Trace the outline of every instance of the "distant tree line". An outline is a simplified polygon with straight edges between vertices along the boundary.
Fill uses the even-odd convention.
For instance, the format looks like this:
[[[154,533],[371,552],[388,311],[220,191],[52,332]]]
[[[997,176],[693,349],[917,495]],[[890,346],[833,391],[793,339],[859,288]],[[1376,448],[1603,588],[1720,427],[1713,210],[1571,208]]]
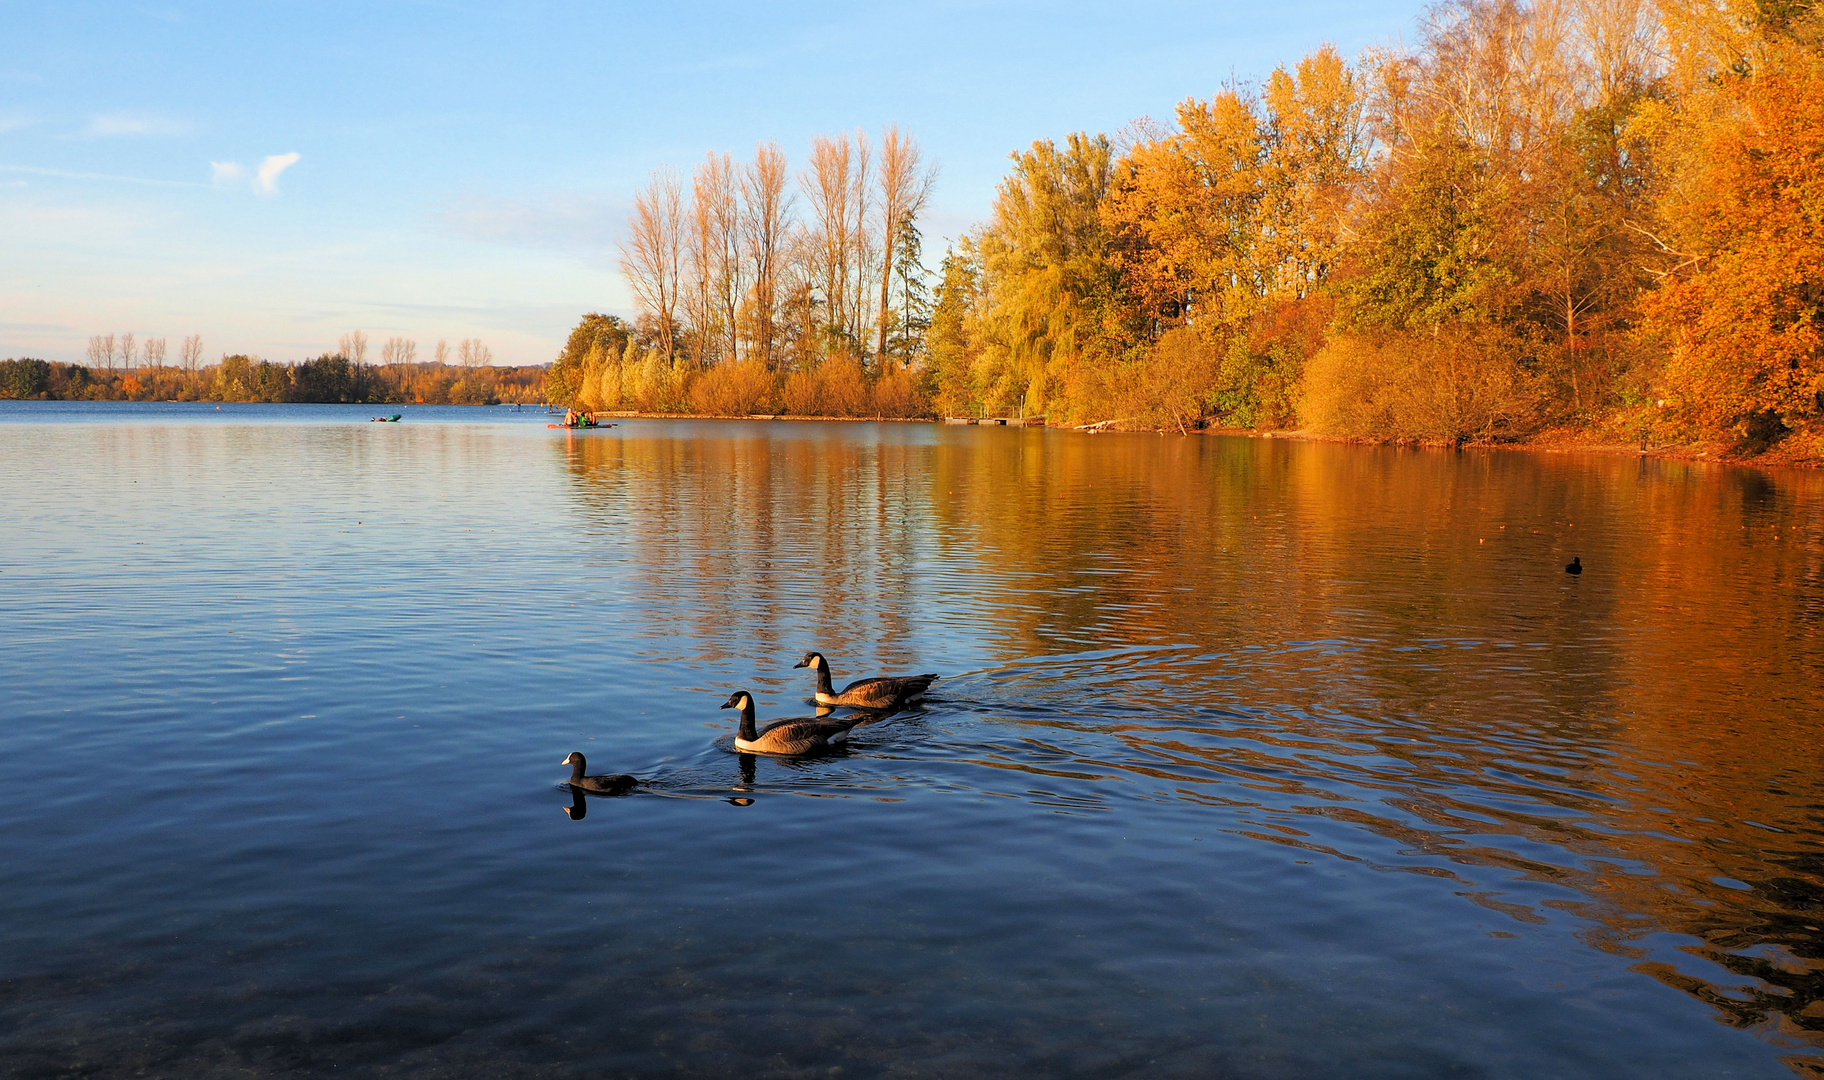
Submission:
[[[22,359],[0,361],[0,398],[16,399],[421,404],[487,405],[504,401],[534,403],[544,401],[544,367],[465,367],[433,362],[409,362],[369,365],[335,352],[290,365],[243,355],[224,356],[218,363],[187,370],[180,368],[97,369],[83,365]]]

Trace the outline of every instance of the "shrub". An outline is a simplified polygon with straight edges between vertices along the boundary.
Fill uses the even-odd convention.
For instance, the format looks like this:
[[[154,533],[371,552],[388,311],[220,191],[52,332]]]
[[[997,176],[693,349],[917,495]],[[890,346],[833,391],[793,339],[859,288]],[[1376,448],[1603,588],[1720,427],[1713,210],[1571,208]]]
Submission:
[[[932,415],[930,405],[921,393],[911,372],[897,367],[891,367],[877,376],[872,389],[874,416],[905,419]]]
[[[1306,369],[1303,415],[1308,427],[1320,433],[1345,437],[1458,443],[1520,437],[1536,429],[1543,402],[1543,387],[1517,361],[1525,353],[1519,342],[1459,332],[1428,337],[1403,333],[1380,335],[1337,335],[1310,362]]]
[[[703,414],[721,416],[743,416],[760,413],[770,414],[775,411],[776,386],[774,377],[761,362],[751,361],[727,362],[712,366],[696,378],[690,392],[693,411]]]
[[[792,372],[786,376],[781,394],[783,412],[798,416],[813,416],[826,415],[823,405],[823,386],[817,372],[801,370]]]
[[[848,417],[874,416],[872,397],[859,360],[845,353],[839,353],[824,360],[818,368],[817,374],[822,384],[822,399],[825,410],[824,415]]]
[[[687,400],[686,385],[688,377],[682,365],[669,362],[658,351],[648,351],[635,363],[621,365],[622,405],[637,411],[656,413],[684,411]]]

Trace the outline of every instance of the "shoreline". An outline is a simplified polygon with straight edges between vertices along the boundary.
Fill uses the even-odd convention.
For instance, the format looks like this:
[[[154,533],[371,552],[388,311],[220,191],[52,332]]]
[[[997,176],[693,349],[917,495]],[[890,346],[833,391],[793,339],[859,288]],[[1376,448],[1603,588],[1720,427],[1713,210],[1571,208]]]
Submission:
[[[1513,442],[1468,442],[1458,445],[1440,442],[1407,442],[1322,435],[1305,429],[1268,431],[1212,426],[1184,431],[1183,436],[1225,436],[1365,446],[1405,446],[1427,449],[1468,449],[1553,454],[1595,454],[1766,468],[1824,469],[1824,459],[1776,449],[1750,457],[1736,455],[1726,443],[1700,441],[1642,446],[1581,436],[1562,430],[1547,431],[1528,440]],[[753,414],[734,416],[704,414],[601,411],[592,415],[622,419],[739,420],[761,421],[923,423],[947,427],[946,419],[927,417],[861,417]],[[1171,428],[1104,429],[1093,431],[1073,426],[1029,425],[1044,430],[1089,434],[1176,434]],[[1009,429],[1022,426],[1008,423]]]
[[[1753,457],[1735,454],[1727,443],[1698,441],[1644,446],[1583,436],[1561,430],[1549,431],[1527,440],[1511,442],[1478,441],[1453,444],[1442,442],[1409,442],[1328,436],[1304,430],[1260,432],[1248,429],[1208,428],[1200,433],[1366,446],[1405,446],[1427,449],[1469,449],[1566,455],[1589,454],[1766,468],[1815,469],[1824,468],[1824,459],[1791,451],[1782,452],[1778,447]]]
[[[1740,456],[1729,443],[1698,441],[1642,446],[1587,436],[1563,429],[1553,429],[1523,441],[1505,442],[1480,441],[1457,444],[1438,442],[1386,440],[1322,435],[1305,429],[1264,431],[1242,428],[1210,426],[1185,430],[1183,436],[1223,436],[1365,446],[1401,446],[1426,449],[1469,449],[1551,454],[1592,454],[1776,469],[1816,470],[1824,468],[1824,457],[1776,447],[1759,455]],[[750,414],[738,415],[600,410],[591,415],[609,419],[887,423],[952,425],[943,417],[829,416],[790,414]],[[1006,428],[1047,430],[1083,434],[1178,434],[1171,428],[1092,429],[1073,425],[1029,425],[1009,423]],[[106,404],[356,404],[380,408],[407,408],[428,403],[111,402]],[[526,411],[541,410],[562,414],[545,403],[503,402],[493,405],[440,406],[488,409],[518,404]],[[16,401],[63,400],[21,398]]]

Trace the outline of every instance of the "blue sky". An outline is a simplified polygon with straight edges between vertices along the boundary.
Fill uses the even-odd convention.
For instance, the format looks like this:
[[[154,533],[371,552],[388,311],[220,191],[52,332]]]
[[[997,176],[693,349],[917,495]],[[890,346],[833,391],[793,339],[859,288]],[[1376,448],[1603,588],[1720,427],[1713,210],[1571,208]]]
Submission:
[[[423,358],[437,339],[484,338],[500,363],[545,363],[584,310],[630,311],[614,253],[629,199],[656,165],[691,166],[712,149],[747,155],[758,140],[777,140],[799,169],[812,135],[897,123],[910,129],[942,171],[926,227],[928,255],[985,215],[1010,151],[1078,129],[1112,131],[1141,114],[1165,118],[1184,96],[1206,96],[1231,77],[1250,81],[1328,41],[1348,54],[1408,34],[1422,5],[1408,2],[1153,3],[1134,15],[1126,5],[1060,3],[786,4],[620,4],[443,2],[110,4],[0,0],[0,355],[80,361],[90,334],[131,331],[142,339],[202,333],[207,358],[234,351],[293,361],[330,349],[346,330],[418,339]]]

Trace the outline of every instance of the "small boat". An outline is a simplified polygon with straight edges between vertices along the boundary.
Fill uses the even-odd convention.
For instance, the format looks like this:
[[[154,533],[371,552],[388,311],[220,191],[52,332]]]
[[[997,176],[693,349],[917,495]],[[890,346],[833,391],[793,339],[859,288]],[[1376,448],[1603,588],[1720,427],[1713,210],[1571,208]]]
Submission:
[[[392,414],[387,416],[378,416],[370,418],[370,422],[399,422],[402,418],[402,414]]]
[[[610,428],[617,426],[611,423],[605,424],[589,418],[583,418],[567,423],[548,423],[547,428],[555,429],[566,428]]]

